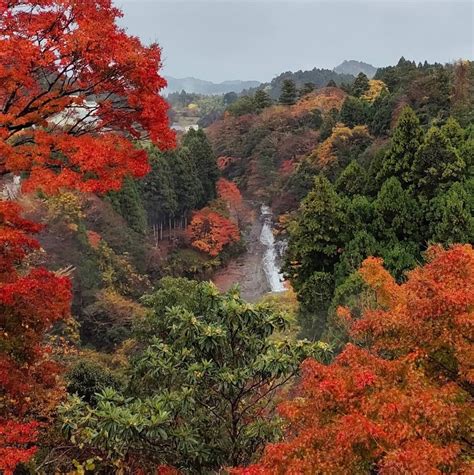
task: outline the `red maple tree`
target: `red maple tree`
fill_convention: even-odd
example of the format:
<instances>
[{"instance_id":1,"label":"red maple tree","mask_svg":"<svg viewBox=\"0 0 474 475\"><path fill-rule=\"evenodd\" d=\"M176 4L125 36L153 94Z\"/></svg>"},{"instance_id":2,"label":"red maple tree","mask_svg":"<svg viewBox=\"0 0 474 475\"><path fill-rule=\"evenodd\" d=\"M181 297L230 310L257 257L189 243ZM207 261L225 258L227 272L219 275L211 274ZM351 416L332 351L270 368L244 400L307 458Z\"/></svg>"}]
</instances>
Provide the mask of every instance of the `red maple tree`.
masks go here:
<instances>
[{"instance_id":1,"label":"red maple tree","mask_svg":"<svg viewBox=\"0 0 474 475\"><path fill-rule=\"evenodd\" d=\"M237 225L230 220L219 213L207 207L194 213L191 223L187 230L187 234L193 247L214 257L218 255L226 245L240 240L240 234Z\"/></svg>"},{"instance_id":2,"label":"red maple tree","mask_svg":"<svg viewBox=\"0 0 474 475\"><path fill-rule=\"evenodd\" d=\"M145 151L136 149L130 139L147 136L163 149L174 144L174 136L168 126L166 101L157 93L167 84L158 72L161 65L160 48L156 45L143 47L137 38L129 36L115 22L122 15L109 0L8 0L0 3L0 172L28 172L29 176L24 189L41 188L49 192L64 187L88 191L105 191L119 188L124 175L142 176L149 170Z\"/></svg>"},{"instance_id":3,"label":"red maple tree","mask_svg":"<svg viewBox=\"0 0 474 475\"><path fill-rule=\"evenodd\" d=\"M457 245L448 250L433 246L428 253L429 263L410 272L404 284L398 285L383 267L380 259L370 258L364 262L360 272L367 283L376 291L379 307L375 310L367 310L361 319L353 321L345 309L340 314L350 326L354 343L349 344L330 366L326 366L309 359L303 365L303 378L298 396L280 407L281 413L288 422L287 436L284 442L268 445L259 464L233 472L241 475L276 474L377 473L385 474L470 473L472 448L469 432L469 415L471 410L472 384L474 295L474 249L469 245Z\"/></svg>"},{"instance_id":4,"label":"red maple tree","mask_svg":"<svg viewBox=\"0 0 474 475\"><path fill-rule=\"evenodd\" d=\"M234 182L227 180L223 178L220 178L217 183L217 188L218 198L222 199L228 203L232 207L237 208L241 205L242 201L242 196L240 190Z\"/></svg>"},{"instance_id":5,"label":"red maple tree","mask_svg":"<svg viewBox=\"0 0 474 475\"><path fill-rule=\"evenodd\" d=\"M24 191L41 190L50 193L63 189L74 189L91 192L103 192L119 188L125 175L142 176L148 171L147 153L135 147L132 139L149 138L162 149L174 146L174 136L168 125L166 103L158 93L167 84L158 72L161 65L160 49L156 44L144 48L137 38L129 36L115 22L122 13L107 0L0 0L0 176L9 173L22 174L25 178L23 186ZM9 475L19 462L27 461L34 453L40 418L45 419L43 411L57 400L61 390L58 380L59 367L52 359L44 338L53 323L69 314L71 287L68 279L46 270L30 266L27 259L40 245L32 236L41 227L22 218L19 205L0 200L0 470Z\"/></svg>"}]
</instances>

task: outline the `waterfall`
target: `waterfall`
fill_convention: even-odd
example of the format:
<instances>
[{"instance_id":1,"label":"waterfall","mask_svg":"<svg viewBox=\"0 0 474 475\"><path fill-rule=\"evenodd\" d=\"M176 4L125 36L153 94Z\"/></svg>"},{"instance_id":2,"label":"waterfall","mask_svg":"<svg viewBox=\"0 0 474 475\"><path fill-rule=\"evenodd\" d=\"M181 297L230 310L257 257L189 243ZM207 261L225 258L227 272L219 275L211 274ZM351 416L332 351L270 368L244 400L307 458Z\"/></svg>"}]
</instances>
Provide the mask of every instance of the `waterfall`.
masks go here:
<instances>
[{"instance_id":1,"label":"waterfall","mask_svg":"<svg viewBox=\"0 0 474 475\"><path fill-rule=\"evenodd\" d=\"M272 214L271 210L268 206L262 205L261 208L261 215L263 219L263 224L260 236L260 241L266 248L263 257L263 268L272 292L281 292L286 290L284 284L284 279L277 262L277 252L275 246L275 241L272 229Z\"/></svg>"}]
</instances>

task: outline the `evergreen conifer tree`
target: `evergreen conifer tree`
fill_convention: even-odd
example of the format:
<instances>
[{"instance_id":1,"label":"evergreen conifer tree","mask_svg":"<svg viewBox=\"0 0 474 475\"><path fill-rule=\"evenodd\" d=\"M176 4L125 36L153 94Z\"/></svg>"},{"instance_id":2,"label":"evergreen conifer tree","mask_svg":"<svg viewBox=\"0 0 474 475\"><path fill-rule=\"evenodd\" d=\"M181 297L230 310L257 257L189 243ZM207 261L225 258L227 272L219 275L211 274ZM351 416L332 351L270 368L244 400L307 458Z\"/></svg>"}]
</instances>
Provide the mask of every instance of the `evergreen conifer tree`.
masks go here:
<instances>
[{"instance_id":1,"label":"evergreen conifer tree","mask_svg":"<svg viewBox=\"0 0 474 475\"><path fill-rule=\"evenodd\" d=\"M284 105L292 105L296 103L297 95L297 91L296 86L294 81L290 79L285 79L283 82L279 102Z\"/></svg>"}]
</instances>

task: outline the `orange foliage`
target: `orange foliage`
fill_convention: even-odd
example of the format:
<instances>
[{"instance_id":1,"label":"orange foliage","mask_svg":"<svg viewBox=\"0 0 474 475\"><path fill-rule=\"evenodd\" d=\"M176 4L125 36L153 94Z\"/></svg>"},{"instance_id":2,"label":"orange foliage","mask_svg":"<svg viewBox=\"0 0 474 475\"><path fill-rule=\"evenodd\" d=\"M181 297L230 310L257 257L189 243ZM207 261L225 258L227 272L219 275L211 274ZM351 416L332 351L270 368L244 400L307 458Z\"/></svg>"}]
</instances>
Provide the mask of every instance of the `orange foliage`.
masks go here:
<instances>
[{"instance_id":1,"label":"orange foliage","mask_svg":"<svg viewBox=\"0 0 474 475\"><path fill-rule=\"evenodd\" d=\"M426 265L409 273L409 280L404 284L398 286L382 267L380 260L372 258L366 260L360 270L361 274L368 284L377 291L378 298L388 309L367 311L362 320L355 322L351 330L354 337L358 339L367 339L371 342L371 350L379 354L384 354L389 351L397 355L407 355L418 349L427 358L426 363L433 366L432 371L439 371L443 367L450 377L461 383L474 383L474 347L472 343L474 336L474 251L470 245L457 245L446 251L439 247L431 247L427 254L429 261Z\"/></svg>"},{"instance_id":2,"label":"orange foliage","mask_svg":"<svg viewBox=\"0 0 474 475\"><path fill-rule=\"evenodd\" d=\"M398 286L384 269L379 259L369 258L362 264L361 275L377 293L379 310L367 310L360 320L355 320L352 326L352 335L364 348L349 344L329 367L310 359L302 365L303 374L299 396L281 405L280 412L288 423L287 440L268 445L260 462L247 468L233 470L233 474L250 475L352 473L376 472L382 474L417 473L470 473L469 417L473 354L474 280L474 251L471 245L457 245L448 250L434 247L429 250L429 263L409 273L406 283Z\"/></svg>"},{"instance_id":3,"label":"orange foliage","mask_svg":"<svg viewBox=\"0 0 474 475\"><path fill-rule=\"evenodd\" d=\"M130 139L146 136L163 149L174 145L174 133L168 128L167 104L158 93L167 83L158 73L161 63L161 52L157 45L143 47L137 38L128 36L115 22L122 14L109 0L0 0L0 175L10 172L25 174L24 189L54 193L63 188L91 192L102 192L119 188L125 175L142 176L148 171L146 152L136 149ZM71 285L68 279L41 268L31 270L26 259L40 246L30 233L39 232L40 226L22 219L17 205L0 201L0 471L10 474L18 461L27 461L35 451L34 444L38 427L35 419L47 420L46 409L52 407L63 392L58 380L59 369L50 356L50 349L44 344L45 334L55 322L69 316Z\"/></svg>"},{"instance_id":4,"label":"orange foliage","mask_svg":"<svg viewBox=\"0 0 474 475\"><path fill-rule=\"evenodd\" d=\"M174 145L174 136L168 127L167 104L157 93L167 84L157 72L161 64L160 49L157 45L143 47L137 38L128 36L115 22L122 12L111 6L110 0L94 0L83 2L72 0L15 0L0 3L0 171L27 172L31 175L25 183L26 189L41 188L47 191L55 191L61 187L74 188L85 191L105 191L119 188L125 175L143 176L148 169L146 153L135 148L123 135L138 138L146 132L157 145L166 148Z\"/></svg>"},{"instance_id":5,"label":"orange foliage","mask_svg":"<svg viewBox=\"0 0 474 475\"><path fill-rule=\"evenodd\" d=\"M287 160L283 161L280 167L279 172L282 176L287 176L291 175L294 171L295 167L295 160L293 159L289 159L291 160Z\"/></svg>"},{"instance_id":6,"label":"orange foliage","mask_svg":"<svg viewBox=\"0 0 474 475\"><path fill-rule=\"evenodd\" d=\"M218 255L223 249L227 245L240 240L240 235L237 225L217 212L209 208L205 208L195 213L188 229L187 233L193 247L214 257Z\"/></svg>"},{"instance_id":7,"label":"orange foliage","mask_svg":"<svg viewBox=\"0 0 474 475\"><path fill-rule=\"evenodd\" d=\"M92 248L96 249L98 248L101 241L101 235L96 232L89 230L87 232L87 237L89 244Z\"/></svg>"},{"instance_id":8,"label":"orange foliage","mask_svg":"<svg viewBox=\"0 0 474 475\"><path fill-rule=\"evenodd\" d=\"M35 451L33 444L37 434L38 424L29 420L31 414L47 417L47 411L61 396L61 388L57 386L58 365L50 358L51 349L43 344L45 333L55 322L68 316L71 296L71 286L69 280L41 268L28 270L22 265L26 257L39 248L39 243L29 235L42 227L23 219L19 216L20 208L16 203L0 201L0 392L0 469L10 474L18 462L28 460Z\"/></svg>"},{"instance_id":9,"label":"orange foliage","mask_svg":"<svg viewBox=\"0 0 474 475\"><path fill-rule=\"evenodd\" d=\"M218 198L222 199L228 203L232 207L237 208L241 205L242 201L242 196L238 187L232 182L223 178L220 178L217 183L217 188Z\"/></svg>"},{"instance_id":10,"label":"orange foliage","mask_svg":"<svg viewBox=\"0 0 474 475\"><path fill-rule=\"evenodd\" d=\"M345 92L338 88L330 87L322 88L304 96L291 108L293 114L298 115L318 109L323 113L327 113L332 109L340 110L347 95Z\"/></svg>"},{"instance_id":11,"label":"orange foliage","mask_svg":"<svg viewBox=\"0 0 474 475\"><path fill-rule=\"evenodd\" d=\"M333 128L331 136L326 139L315 151L312 155L316 155L318 163L322 168L332 163L337 160L336 152L339 147L343 147L349 145L351 141L355 141L361 139L370 137L367 126L356 126L352 129L340 123L339 123Z\"/></svg>"},{"instance_id":12,"label":"orange foliage","mask_svg":"<svg viewBox=\"0 0 474 475\"><path fill-rule=\"evenodd\" d=\"M217 164L219 171L223 171L227 168L232 164L240 160L238 158L226 156L222 156L217 159Z\"/></svg>"}]
</instances>

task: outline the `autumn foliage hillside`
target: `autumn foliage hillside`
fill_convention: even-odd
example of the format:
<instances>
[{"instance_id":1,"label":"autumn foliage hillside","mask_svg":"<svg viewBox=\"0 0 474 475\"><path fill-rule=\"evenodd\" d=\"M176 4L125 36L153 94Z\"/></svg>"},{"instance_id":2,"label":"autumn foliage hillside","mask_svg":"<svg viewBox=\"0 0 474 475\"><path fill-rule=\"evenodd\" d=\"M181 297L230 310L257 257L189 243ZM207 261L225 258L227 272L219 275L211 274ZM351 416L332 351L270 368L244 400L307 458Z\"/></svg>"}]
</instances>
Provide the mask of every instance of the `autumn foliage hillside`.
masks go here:
<instances>
[{"instance_id":1,"label":"autumn foliage hillside","mask_svg":"<svg viewBox=\"0 0 474 475\"><path fill-rule=\"evenodd\" d=\"M261 199L273 196L279 185L279 171L281 167L288 167L312 151L318 145L320 133L318 129L321 124L323 115L340 109L346 95L341 89L330 87L320 89L303 97L292 106L273 105L264 109L258 114L249 114L238 116L228 113L220 120L212 124L206 131L218 156L233 157L232 162L225 172L228 177L237 178L238 183L246 194Z\"/></svg>"},{"instance_id":2,"label":"autumn foliage hillside","mask_svg":"<svg viewBox=\"0 0 474 475\"><path fill-rule=\"evenodd\" d=\"M284 442L268 445L261 461L253 466L234 471L235 474L248 475L354 473L409 474L436 473L472 473L472 448L469 432L473 375L473 359L472 328L474 301L474 251L470 245L459 245L447 250L435 247L427 251L428 263L409 273L406 283L399 286L384 268L380 259L370 258L363 263L359 273L376 295L376 304L364 309L362 318L353 318L347 309L340 308L340 317L349 328L352 340L332 364L326 366L309 359L303 365L303 377L296 397L280 405L280 412L288 424Z\"/></svg>"}]
</instances>

